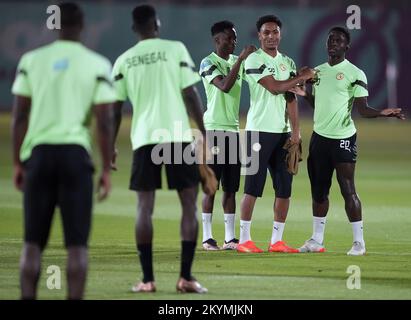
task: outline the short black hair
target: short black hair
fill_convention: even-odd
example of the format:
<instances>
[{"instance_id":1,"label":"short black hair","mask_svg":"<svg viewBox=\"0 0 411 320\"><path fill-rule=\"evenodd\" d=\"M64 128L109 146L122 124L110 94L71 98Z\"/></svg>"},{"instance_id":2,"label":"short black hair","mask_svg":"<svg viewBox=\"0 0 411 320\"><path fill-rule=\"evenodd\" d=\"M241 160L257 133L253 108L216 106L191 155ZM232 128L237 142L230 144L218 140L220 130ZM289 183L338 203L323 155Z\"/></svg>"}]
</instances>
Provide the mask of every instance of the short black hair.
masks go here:
<instances>
[{"instance_id":1,"label":"short black hair","mask_svg":"<svg viewBox=\"0 0 411 320\"><path fill-rule=\"evenodd\" d=\"M344 34L347 40L347 43L350 44L351 38L350 33L348 29L342 26L334 26L329 30L328 35L332 32L334 31L339 32Z\"/></svg>"},{"instance_id":2,"label":"short black hair","mask_svg":"<svg viewBox=\"0 0 411 320\"><path fill-rule=\"evenodd\" d=\"M261 17L260 17L256 23L257 31L260 32L262 25L268 22L273 22L277 24L280 29L282 28L282 23L280 19L277 16L273 15L266 15Z\"/></svg>"},{"instance_id":3,"label":"short black hair","mask_svg":"<svg viewBox=\"0 0 411 320\"><path fill-rule=\"evenodd\" d=\"M60 9L61 19L61 26L64 27L70 27L81 26L83 23L83 14L82 10L79 6L78 4L71 2L65 2L58 5Z\"/></svg>"},{"instance_id":4,"label":"short black hair","mask_svg":"<svg viewBox=\"0 0 411 320\"><path fill-rule=\"evenodd\" d=\"M221 32L224 32L224 30L234 28L234 24L231 22L227 20L223 20L225 21L220 21L215 23L211 28L211 35L213 36Z\"/></svg>"},{"instance_id":5,"label":"short black hair","mask_svg":"<svg viewBox=\"0 0 411 320\"><path fill-rule=\"evenodd\" d=\"M156 18L156 11L154 7L150 5L146 4L142 4L144 5L139 5L135 7L132 13L133 22L136 27L144 27L151 21Z\"/></svg>"}]
</instances>

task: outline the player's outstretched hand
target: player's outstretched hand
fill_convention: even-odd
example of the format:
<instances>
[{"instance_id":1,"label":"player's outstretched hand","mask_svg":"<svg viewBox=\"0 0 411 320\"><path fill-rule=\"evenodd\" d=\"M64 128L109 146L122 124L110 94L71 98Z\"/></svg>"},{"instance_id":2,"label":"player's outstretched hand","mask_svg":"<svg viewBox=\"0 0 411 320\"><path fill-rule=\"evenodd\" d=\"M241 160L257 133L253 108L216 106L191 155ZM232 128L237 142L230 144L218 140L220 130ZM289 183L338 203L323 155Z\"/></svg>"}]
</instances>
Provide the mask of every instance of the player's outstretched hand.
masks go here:
<instances>
[{"instance_id":1,"label":"player's outstretched hand","mask_svg":"<svg viewBox=\"0 0 411 320\"><path fill-rule=\"evenodd\" d=\"M14 166L14 173L13 177L14 183L15 186L18 190L23 191L24 179L24 169L22 165L20 164L18 164Z\"/></svg>"},{"instance_id":2,"label":"player's outstretched hand","mask_svg":"<svg viewBox=\"0 0 411 320\"><path fill-rule=\"evenodd\" d=\"M101 201L107 198L111 190L111 182L110 171L103 171L99 179L98 184L97 192L98 196L97 197L98 201Z\"/></svg>"},{"instance_id":3,"label":"player's outstretched hand","mask_svg":"<svg viewBox=\"0 0 411 320\"><path fill-rule=\"evenodd\" d=\"M316 74L316 70L313 69L306 66L305 66L298 70L298 74L306 81L314 78Z\"/></svg>"},{"instance_id":4,"label":"player's outstretched hand","mask_svg":"<svg viewBox=\"0 0 411 320\"><path fill-rule=\"evenodd\" d=\"M118 149L116 148L114 148L111 164L111 170L116 171L117 171L116 159L118 155Z\"/></svg>"},{"instance_id":5,"label":"player's outstretched hand","mask_svg":"<svg viewBox=\"0 0 411 320\"><path fill-rule=\"evenodd\" d=\"M249 55L257 50L257 48L253 45L248 45L244 47L244 48L241 52L239 56L240 61L241 60L245 60Z\"/></svg>"},{"instance_id":6,"label":"player's outstretched hand","mask_svg":"<svg viewBox=\"0 0 411 320\"><path fill-rule=\"evenodd\" d=\"M296 86L292 88L289 90L287 90L297 95L302 96L303 96L303 97L307 95L306 90L306 89L305 85L301 85L303 86Z\"/></svg>"},{"instance_id":7,"label":"player's outstretched hand","mask_svg":"<svg viewBox=\"0 0 411 320\"><path fill-rule=\"evenodd\" d=\"M386 108L381 111L381 116L390 117L395 117L401 120L405 120L405 115L401 112L402 110L402 108Z\"/></svg>"}]
</instances>

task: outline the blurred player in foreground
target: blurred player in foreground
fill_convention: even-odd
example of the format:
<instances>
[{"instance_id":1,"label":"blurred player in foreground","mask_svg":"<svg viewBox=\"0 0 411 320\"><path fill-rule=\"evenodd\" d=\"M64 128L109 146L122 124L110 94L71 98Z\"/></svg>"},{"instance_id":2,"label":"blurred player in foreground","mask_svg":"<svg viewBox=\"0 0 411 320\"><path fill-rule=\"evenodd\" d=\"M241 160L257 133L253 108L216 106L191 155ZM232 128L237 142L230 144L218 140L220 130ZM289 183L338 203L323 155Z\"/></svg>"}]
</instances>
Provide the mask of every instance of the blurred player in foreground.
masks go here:
<instances>
[{"instance_id":1,"label":"blurred player in foreground","mask_svg":"<svg viewBox=\"0 0 411 320\"><path fill-rule=\"evenodd\" d=\"M93 184L92 179L94 169L90 156L91 143L89 135L89 126L92 112L96 117L98 138L102 159L102 173L99 181L100 199L105 199L111 190L110 173L110 161L112 153L113 123L112 104L115 100L115 94L110 80L111 64L107 59L88 49L80 43L80 34L83 27L83 13L77 5L72 3L60 4L61 16L61 28L58 40L50 44L27 53L21 58L12 91L15 96L12 129L14 165L14 182L17 188L24 192L24 244L20 263L21 299L35 299L40 274L42 253L47 244L54 211L57 205L60 209L63 223L65 244L68 252L67 269L68 299L82 299L84 291L88 264L87 245L91 220Z\"/></svg>"}]
</instances>

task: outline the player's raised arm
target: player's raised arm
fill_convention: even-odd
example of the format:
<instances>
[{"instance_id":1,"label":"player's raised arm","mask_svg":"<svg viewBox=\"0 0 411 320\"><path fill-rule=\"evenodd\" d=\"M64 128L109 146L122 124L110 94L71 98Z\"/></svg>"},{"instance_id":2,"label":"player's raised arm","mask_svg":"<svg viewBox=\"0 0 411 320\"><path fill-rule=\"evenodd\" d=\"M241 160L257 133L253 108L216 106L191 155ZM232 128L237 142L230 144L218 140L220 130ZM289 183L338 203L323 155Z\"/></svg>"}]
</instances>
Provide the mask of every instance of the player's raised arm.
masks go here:
<instances>
[{"instance_id":1,"label":"player's raised arm","mask_svg":"<svg viewBox=\"0 0 411 320\"><path fill-rule=\"evenodd\" d=\"M31 107L31 98L23 96L16 95L14 101L12 119L12 135L13 153L14 175L14 182L15 186L18 190L22 191L23 186L24 172L22 164L20 158L20 152L23 141L27 131L30 111Z\"/></svg>"},{"instance_id":2,"label":"player's raised arm","mask_svg":"<svg viewBox=\"0 0 411 320\"><path fill-rule=\"evenodd\" d=\"M406 119L404 113L402 113L402 108L387 108L380 110L375 109L368 105L367 97L359 97L354 99L354 107L358 109L359 114L363 117L367 118L386 117L394 117L402 120Z\"/></svg>"},{"instance_id":3,"label":"player's raised arm","mask_svg":"<svg viewBox=\"0 0 411 320\"><path fill-rule=\"evenodd\" d=\"M255 46L251 45L244 47L237 60L226 77L220 76L215 77L212 82L213 84L214 85L225 93L231 92L230 91L234 84L237 79L241 66L241 65L246 58L253 52L257 50Z\"/></svg>"}]
</instances>

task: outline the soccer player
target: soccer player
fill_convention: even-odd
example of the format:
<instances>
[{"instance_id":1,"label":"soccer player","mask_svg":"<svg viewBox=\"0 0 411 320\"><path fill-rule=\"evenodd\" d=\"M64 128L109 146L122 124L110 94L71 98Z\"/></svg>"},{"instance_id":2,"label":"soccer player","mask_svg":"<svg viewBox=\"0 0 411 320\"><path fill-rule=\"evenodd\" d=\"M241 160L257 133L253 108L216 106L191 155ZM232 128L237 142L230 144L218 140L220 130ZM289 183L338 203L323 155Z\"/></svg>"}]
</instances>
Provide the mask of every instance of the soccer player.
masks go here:
<instances>
[{"instance_id":1,"label":"soccer player","mask_svg":"<svg viewBox=\"0 0 411 320\"><path fill-rule=\"evenodd\" d=\"M239 188L241 165L239 158L239 111L241 91L243 76L243 61L257 49L253 46L246 46L238 57L233 54L237 40L237 34L233 23L229 21L221 21L214 24L211 28L211 33L215 46L215 51L203 59L200 67L200 71L207 98L207 110L204 115L203 121L207 132L207 139L212 147L214 157L209 165L222 185L223 193L222 204L224 212L225 238L222 250L237 250L238 239L235 238L235 216L236 206L235 195ZM202 215L203 227L203 249L208 250L220 250L212 234L212 216L215 196L204 194L202 205L203 211Z\"/></svg>"},{"instance_id":2,"label":"soccer player","mask_svg":"<svg viewBox=\"0 0 411 320\"><path fill-rule=\"evenodd\" d=\"M21 299L35 299L39 277L42 253L47 244L55 206L59 206L62 217L65 243L68 253L67 267L68 299L79 299L83 298L87 269L87 246L91 220L93 184L92 179L94 169L90 156L91 141L89 135L89 126L92 114L96 115L98 139L102 158L102 173L98 183L100 191L100 199L107 197L111 188L110 172L113 138L113 115L112 104L115 100L115 94L110 80L111 64L107 59L83 46L80 42L80 34L83 27L83 13L77 5L72 3L64 3L60 5L61 17L61 28L58 40L50 44L24 54L19 62L17 74L11 91L15 96L12 127L14 167L14 182L16 187L24 193L24 244L21 256L20 267Z\"/></svg>"},{"instance_id":3,"label":"soccer player","mask_svg":"<svg viewBox=\"0 0 411 320\"><path fill-rule=\"evenodd\" d=\"M113 70L118 101L115 105L116 131L120 125L122 104L128 97L133 107L131 138L133 153L133 160L130 189L137 192L138 204L138 214L135 232L136 242L144 278L131 289L135 292L154 292L156 288L152 263L152 243L153 233L152 218L155 194L155 190L161 188L161 173L162 163L158 163L152 156L163 146L164 156L169 156L168 150L173 150L176 158L182 153L176 150L186 150L191 147L192 137L187 112L191 114L204 136L205 131L202 119L202 107L197 90L194 85L201 79L194 69L194 64L190 55L183 43L159 38L160 23L155 10L151 5L139 5L132 11L133 29L141 40L121 55L115 63ZM169 189L176 189L182 206L181 232L182 242L180 278L177 283L177 292L204 293L208 291L191 275L191 268L194 257L198 230L198 222L196 216L196 203L199 179L199 166L183 160L180 164L172 159L171 163L165 163L165 166ZM189 134L177 135L178 131Z\"/></svg>"},{"instance_id":4,"label":"soccer player","mask_svg":"<svg viewBox=\"0 0 411 320\"><path fill-rule=\"evenodd\" d=\"M252 175L246 174L244 194L241 205L240 236L240 242L237 248L238 252L251 253L264 252L251 240L250 229L253 210L257 198L262 196L268 168L271 175L275 192L274 209L274 220L271 240L268 250L270 252L278 252L293 253L298 251L288 246L282 240L282 236L290 202L292 175L288 173L285 161L286 151L282 148L289 138L292 143L300 143L300 134L298 118L298 109L295 95L287 92L299 82L314 77L313 69L305 68L297 76L291 77L297 72L294 61L277 50L281 39L281 30L282 24L279 18L273 15L260 17L256 24L261 48L249 55L245 62L245 71L250 90L250 109L248 113L246 126L247 136L247 154L251 156L251 161L258 161L258 172ZM258 143L251 143L254 136L258 136Z\"/></svg>"},{"instance_id":5,"label":"soccer player","mask_svg":"<svg viewBox=\"0 0 411 320\"><path fill-rule=\"evenodd\" d=\"M324 233L329 204L328 196L332 181L332 177L335 169L342 196L344 200L346 213L352 226L353 236L353 244L347 255L364 255L366 251L363 233L363 225L361 207L361 203L355 188L354 177L355 167L357 156L356 135L356 128L351 117L353 107L359 110L360 115L367 118L388 117L405 118L400 108L389 108L381 110L377 110L369 106L367 100L368 92L366 76L363 71L346 59L346 54L350 46L350 33L345 27L334 27L329 31L327 41L328 61L316 67L317 73L317 78L312 87L312 94L304 88L296 87L293 92L305 97L314 109L314 129L309 146L308 171L311 185L313 218L313 235L298 251L303 252L324 252Z\"/></svg>"}]
</instances>

